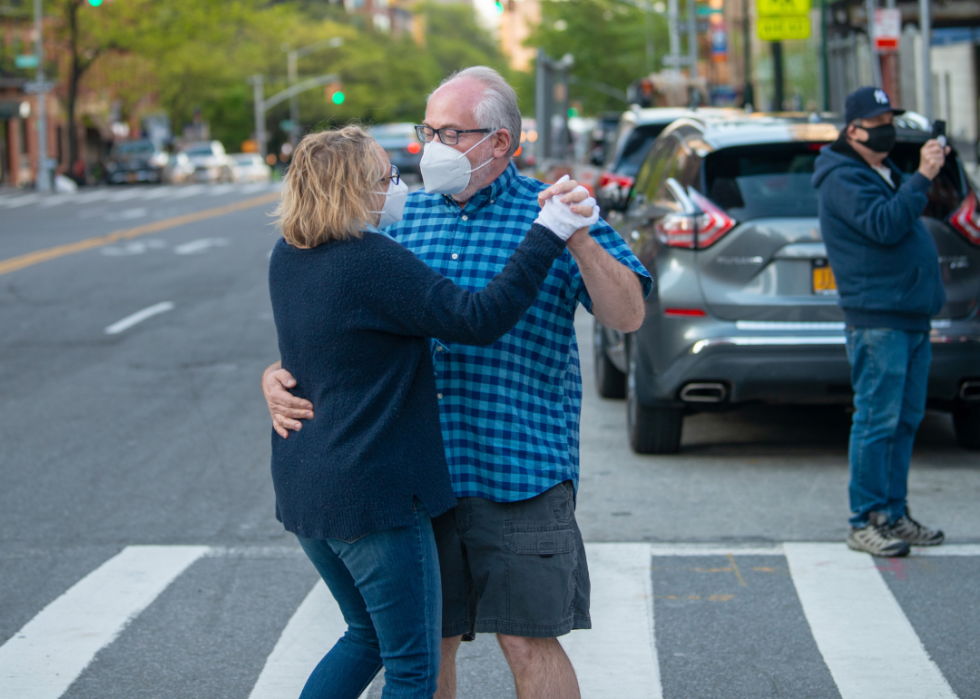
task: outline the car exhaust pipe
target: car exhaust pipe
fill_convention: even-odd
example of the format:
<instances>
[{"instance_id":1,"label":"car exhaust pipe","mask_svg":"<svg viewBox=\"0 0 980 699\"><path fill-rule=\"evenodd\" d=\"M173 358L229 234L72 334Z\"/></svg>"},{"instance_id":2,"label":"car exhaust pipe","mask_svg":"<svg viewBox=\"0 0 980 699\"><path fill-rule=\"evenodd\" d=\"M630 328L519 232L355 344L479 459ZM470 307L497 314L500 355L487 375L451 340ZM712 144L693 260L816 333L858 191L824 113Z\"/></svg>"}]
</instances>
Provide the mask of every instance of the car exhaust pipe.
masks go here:
<instances>
[{"instance_id":1,"label":"car exhaust pipe","mask_svg":"<svg viewBox=\"0 0 980 699\"><path fill-rule=\"evenodd\" d=\"M724 401L728 396L728 390L724 383L690 383L684 386L680 392L680 399L685 402L696 403L719 403Z\"/></svg>"},{"instance_id":2,"label":"car exhaust pipe","mask_svg":"<svg viewBox=\"0 0 980 699\"><path fill-rule=\"evenodd\" d=\"M959 399L966 401L976 401L980 400L980 381L965 381L961 386L959 394Z\"/></svg>"}]
</instances>

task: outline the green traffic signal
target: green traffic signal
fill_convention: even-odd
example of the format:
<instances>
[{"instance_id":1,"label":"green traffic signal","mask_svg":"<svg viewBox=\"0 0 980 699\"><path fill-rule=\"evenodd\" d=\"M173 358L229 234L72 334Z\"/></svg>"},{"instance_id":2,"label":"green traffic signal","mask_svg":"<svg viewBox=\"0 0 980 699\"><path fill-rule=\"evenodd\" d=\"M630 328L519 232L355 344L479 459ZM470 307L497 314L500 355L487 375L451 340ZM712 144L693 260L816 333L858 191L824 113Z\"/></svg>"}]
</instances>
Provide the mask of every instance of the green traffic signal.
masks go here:
<instances>
[{"instance_id":1,"label":"green traffic signal","mask_svg":"<svg viewBox=\"0 0 980 699\"><path fill-rule=\"evenodd\" d=\"M88 0L89 5L94 7L98 7L102 4L103 0Z\"/></svg>"},{"instance_id":2,"label":"green traffic signal","mask_svg":"<svg viewBox=\"0 0 980 699\"><path fill-rule=\"evenodd\" d=\"M579 114L578 109L574 108L575 107L570 107L567 112L568 116L568 117L573 118L578 116Z\"/></svg>"},{"instance_id":3,"label":"green traffic signal","mask_svg":"<svg viewBox=\"0 0 980 699\"><path fill-rule=\"evenodd\" d=\"M332 102L336 105L341 105L345 100L345 96L342 91L338 91L333 93L332 98Z\"/></svg>"},{"instance_id":4,"label":"green traffic signal","mask_svg":"<svg viewBox=\"0 0 980 699\"><path fill-rule=\"evenodd\" d=\"M495 13L498 15L502 15L504 12L504 6L502 0L496 0L495 5Z\"/></svg>"}]
</instances>

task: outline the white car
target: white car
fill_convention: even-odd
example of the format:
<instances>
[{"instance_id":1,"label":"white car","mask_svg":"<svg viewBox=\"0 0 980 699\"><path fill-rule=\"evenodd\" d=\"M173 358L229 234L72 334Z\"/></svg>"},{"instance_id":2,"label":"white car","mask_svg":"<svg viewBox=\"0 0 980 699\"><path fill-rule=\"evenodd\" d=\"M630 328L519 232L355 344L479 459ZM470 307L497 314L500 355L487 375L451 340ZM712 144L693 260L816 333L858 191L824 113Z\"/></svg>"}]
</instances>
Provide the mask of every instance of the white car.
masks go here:
<instances>
[{"instance_id":1,"label":"white car","mask_svg":"<svg viewBox=\"0 0 980 699\"><path fill-rule=\"evenodd\" d=\"M234 162L226 153L221 141L213 140L186 144L182 149L195 168L194 179L199 182L228 182L232 180L232 170Z\"/></svg>"},{"instance_id":2,"label":"white car","mask_svg":"<svg viewBox=\"0 0 980 699\"><path fill-rule=\"evenodd\" d=\"M268 182L271 178L271 169L265 162L260 154L256 153L238 153L230 156L232 161L232 180L237 183L260 182Z\"/></svg>"}]
</instances>

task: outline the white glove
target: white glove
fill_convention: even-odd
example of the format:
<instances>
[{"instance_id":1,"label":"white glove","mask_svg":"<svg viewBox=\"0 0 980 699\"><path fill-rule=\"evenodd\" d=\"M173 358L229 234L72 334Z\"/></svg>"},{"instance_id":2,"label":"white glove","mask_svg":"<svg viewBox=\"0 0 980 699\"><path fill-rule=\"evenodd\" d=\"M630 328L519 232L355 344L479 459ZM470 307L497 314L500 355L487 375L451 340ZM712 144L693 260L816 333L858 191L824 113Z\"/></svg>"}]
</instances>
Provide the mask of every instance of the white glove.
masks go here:
<instances>
[{"instance_id":1,"label":"white glove","mask_svg":"<svg viewBox=\"0 0 980 699\"><path fill-rule=\"evenodd\" d=\"M597 205L595 199L591 196L576 204L593 208L591 217L585 217L575 213L571 210L570 205L560 201L560 195L556 195L546 201L537 218L534 222L547 228L565 242L579 229L589 227L598 221L600 209ZM571 191L575 192L580 190L587 193L586 189L580 185ZM559 183L568 179L567 175L557 181Z\"/></svg>"}]
</instances>

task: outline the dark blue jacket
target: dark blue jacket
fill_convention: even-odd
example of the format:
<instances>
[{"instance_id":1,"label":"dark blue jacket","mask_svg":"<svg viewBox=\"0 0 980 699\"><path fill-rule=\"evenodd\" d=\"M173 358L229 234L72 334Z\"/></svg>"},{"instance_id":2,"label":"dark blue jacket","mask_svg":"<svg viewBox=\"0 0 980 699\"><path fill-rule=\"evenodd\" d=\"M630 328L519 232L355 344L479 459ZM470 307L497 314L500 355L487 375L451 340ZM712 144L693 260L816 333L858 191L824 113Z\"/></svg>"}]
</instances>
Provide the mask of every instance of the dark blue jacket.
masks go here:
<instances>
[{"instance_id":1,"label":"dark blue jacket","mask_svg":"<svg viewBox=\"0 0 980 699\"><path fill-rule=\"evenodd\" d=\"M818 189L820 226L829 261L835 275L846 322L850 326L926 331L930 330L930 318L938 313L945 303L945 292L941 281L937 246L921 219L931 182L918 171L896 189L889 186L846 142L839 141L822 149L815 163L813 185ZM894 182L902 183L901 174L890 160L884 162L892 172Z\"/></svg>"},{"instance_id":2,"label":"dark blue jacket","mask_svg":"<svg viewBox=\"0 0 980 699\"><path fill-rule=\"evenodd\" d=\"M455 505L442 439L429 337L467 344L491 344L509 331L532 305L553 261L563 252L565 244L547 229L535 224L503 270L479 293L461 289L420 261L413 253L382 233L367 232L359 239L330 242L311 249L298 249L279 239L270 258L269 284L282 364L298 381L293 394L312 401L315 417L286 439L272 433L272 470L277 516L287 530L306 538L354 538L377 531L411 524L415 497L423 503L430 517L439 515Z\"/></svg>"}]
</instances>

